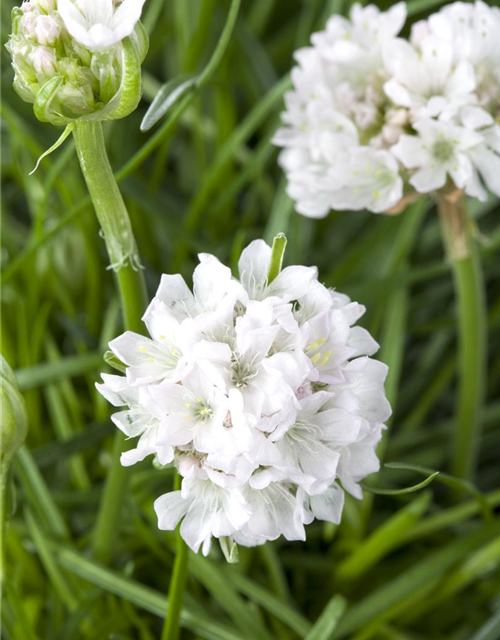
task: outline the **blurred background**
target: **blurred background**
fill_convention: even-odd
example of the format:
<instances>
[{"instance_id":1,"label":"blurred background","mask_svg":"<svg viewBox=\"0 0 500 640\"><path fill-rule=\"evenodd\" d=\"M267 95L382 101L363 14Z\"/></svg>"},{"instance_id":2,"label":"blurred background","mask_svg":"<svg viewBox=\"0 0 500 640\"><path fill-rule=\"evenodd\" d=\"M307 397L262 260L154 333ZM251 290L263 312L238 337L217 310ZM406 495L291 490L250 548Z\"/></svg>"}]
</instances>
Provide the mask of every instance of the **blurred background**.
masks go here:
<instances>
[{"instance_id":1,"label":"blurred background","mask_svg":"<svg viewBox=\"0 0 500 640\"><path fill-rule=\"evenodd\" d=\"M444 257L437 213L431 201L422 200L399 216L388 216L359 212L334 212L319 222L296 214L270 141L278 125L294 53L334 13L349 14L348 0L244 0L228 52L213 78L174 125L141 133L139 124L161 85L172 78L201 70L215 47L230 5L222 0L147 0L143 20L152 41L143 69L144 97L138 111L124 120L104 124L108 151L130 213L152 298L162 273L181 273L189 282L199 251L212 253L234 268L242 248L252 240L285 231L289 240L285 263L319 266L320 280L367 306L362 323L382 345L378 357L391 367L386 389L395 411L385 439L384 459L448 471L455 402L456 326L452 277ZM38 157L53 144L62 131L36 120L30 107L14 94L9 56L2 45L1 59L2 245L1 352L16 372L29 412L29 437L15 464L9 496L8 571L2 611L2 639L158 639L173 556L173 537L157 530L152 501L172 485L172 472L154 470L148 460L133 469L121 530L117 531L114 570L102 569L85 555L110 459L113 430L108 403L93 389L101 371L109 371L102 358L108 341L122 332L117 294L71 138L29 177ZM316 638L415 640L493 640L500 637L500 529L493 509L500 504L500 256L499 201L493 198L485 204L468 203L477 221L488 299L489 379L476 487L488 497L476 498L473 487L460 495L436 480L419 494L368 496L364 502L348 501L341 527L310 525L306 544L279 540L260 549L241 549L239 566L226 566L216 548L209 560L191 556L183 638L307 638L310 626L334 595L342 594L349 605L334 635ZM414 484L424 479L413 471L384 469L372 483L389 489ZM408 1L409 24L440 8L439 0ZM1 0L2 44L8 39L12 0Z\"/></svg>"}]
</instances>

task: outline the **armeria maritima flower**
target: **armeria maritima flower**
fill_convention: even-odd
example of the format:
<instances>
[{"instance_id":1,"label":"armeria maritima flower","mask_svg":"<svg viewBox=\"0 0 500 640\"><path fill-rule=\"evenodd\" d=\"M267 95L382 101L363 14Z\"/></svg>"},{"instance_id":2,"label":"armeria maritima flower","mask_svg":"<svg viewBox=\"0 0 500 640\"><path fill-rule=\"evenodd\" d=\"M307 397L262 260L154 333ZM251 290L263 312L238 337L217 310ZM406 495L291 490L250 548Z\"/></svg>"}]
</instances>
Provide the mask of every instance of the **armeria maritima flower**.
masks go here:
<instances>
[{"instance_id":1,"label":"armeria maritima flower","mask_svg":"<svg viewBox=\"0 0 500 640\"><path fill-rule=\"evenodd\" d=\"M239 280L212 255L201 254L191 291L180 275L163 275L159 289L143 318L151 337L126 332L109 344L113 352L126 365L126 376L104 375L98 390L120 410L112 419L128 437L137 439L137 447L123 454L122 463L128 466L152 454L160 465L174 464L182 478L182 489L161 496L154 502L160 528L172 530L182 519L181 536L194 551L209 552L212 537L230 537L239 544L253 546L283 536L291 540L305 540L305 526L315 518L339 523L346 491L361 499L360 480L380 467L375 450L390 409L383 390L387 366L370 358L379 347L366 330L355 325L365 308L319 282L314 267L292 266L284 269L272 282L267 281L272 250L263 240L254 241L243 251L239 264Z\"/></svg>"},{"instance_id":2,"label":"armeria maritima flower","mask_svg":"<svg viewBox=\"0 0 500 640\"><path fill-rule=\"evenodd\" d=\"M288 193L296 202L297 211L311 217L323 217L332 209L350 210L365 209L378 213L389 210L422 194L436 191L451 183L471 196L484 200L488 190L500 196L500 128L497 123L500 107L500 10L477 0L475 4L458 2L446 6L427 20L414 24L409 42L399 36L406 20L406 5L400 2L385 12L372 5L366 6L354 5L349 19L338 16L331 17L325 30L312 36L312 45L295 52L297 66L292 70L293 90L286 95L286 110L282 115L283 125L273 140L282 149L280 162L288 177Z\"/></svg>"}]
</instances>

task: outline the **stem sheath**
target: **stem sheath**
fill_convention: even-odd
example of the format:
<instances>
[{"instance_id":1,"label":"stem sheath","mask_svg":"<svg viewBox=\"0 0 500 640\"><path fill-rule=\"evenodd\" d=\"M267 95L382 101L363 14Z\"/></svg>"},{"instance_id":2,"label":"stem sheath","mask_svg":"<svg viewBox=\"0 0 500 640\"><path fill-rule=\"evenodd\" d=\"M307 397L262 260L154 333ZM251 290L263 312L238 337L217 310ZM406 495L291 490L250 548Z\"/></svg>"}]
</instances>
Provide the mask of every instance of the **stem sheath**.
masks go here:
<instances>
[{"instance_id":1,"label":"stem sheath","mask_svg":"<svg viewBox=\"0 0 500 640\"><path fill-rule=\"evenodd\" d=\"M79 161L103 234L111 264L116 276L121 302L125 328L139 333L143 331L141 316L147 305L146 289L138 252L128 213L115 179L107 156L101 122L76 122L73 133ZM93 545L94 558L106 564L111 558L119 519L124 500L127 483L127 471L120 463L120 456L127 446L123 433L117 431L114 442L111 466L108 473L94 532Z\"/></svg>"},{"instance_id":2,"label":"stem sheath","mask_svg":"<svg viewBox=\"0 0 500 640\"><path fill-rule=\"evenodd\" d=\"M177 541L177 549L169 589L167 610L167 614L163 628L161 640L178 640L180 633L180 627L179 622L183 603L185 587L187 579L188 549L180 533L180 523L176 531ZM176 475L174 490L180 490L182 479L180 475Z\"/></svg>"},{"instance_id":3,"label":"stem sheath","mask_svg":"<svg viewBox=\"0 0 500 640\"><path fill-rule=\"evenodd\" d=\"M453 450L452 473L460 478L473 479L476 465L482 425L482 414L486 384L487 348L486 306L483 276L476 244L473 237L473 224L466 211L464 195L460 192L454 191L438 195L438 207L447 255L452 268L457 302L458 341L459 345L458 370L458 400Z\"/></svg>"}]
</instances>

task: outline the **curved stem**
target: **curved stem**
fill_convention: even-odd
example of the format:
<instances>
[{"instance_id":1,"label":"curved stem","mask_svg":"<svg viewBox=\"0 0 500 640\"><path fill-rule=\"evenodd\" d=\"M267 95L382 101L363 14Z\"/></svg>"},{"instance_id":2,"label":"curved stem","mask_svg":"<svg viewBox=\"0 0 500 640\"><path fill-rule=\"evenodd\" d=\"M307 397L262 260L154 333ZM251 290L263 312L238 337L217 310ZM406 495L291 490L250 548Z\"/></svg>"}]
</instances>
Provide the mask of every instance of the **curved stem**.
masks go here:
<instances>
[{"instance_id":1,"label":"curved stem","mask_svg":"<svg viewBox=\"0 0 500 640\"><path fill-rule=\"evenodd\" d=\"M472 222L467 215L463 194L456 192L442 194L438 198L438 207L446 249L453 272L458 311L458 328L459 356L458 360L459 392L455 430L452 467L453 474L462 478L472 479L475 473L482 423L482 414L486 384L487 347L486 305L483 276L477 249L472 232Z\"/></svg>"},{"instance_id":2,"label":"curved stem","mask_svg":"<svg viewBox=\"0 0 500 640\"><path fill-rule=\"evenodd\" d=\"M162 632L161 640L178 640L180 633L180 615L183 603L185 586L187 578L188 548L180 534L180 523L176 531L177 543L177 550L172 573L169 589L167 610L167 614ZM180 490L182 479L180 475L176 475L174 490Z\"/></svg>"},{"instance_id":3,"label":"curved stem","mask_svg":"<svg viewBox=\"0 0 500 640\"><path fill-rule=\"evenodd\" d=\"M82 171L101 227L111 263L111 267L115 272L120 295L125 328L139 333L143 331L141 317L147 305L146 289L139 257L128 213L111 168L106 152L101 123L83 121L75 123L74 134L75 144ZM94 532L93 547L94 557L104 563L108 562L112 554L120 512L124 501L127 479L127 470L120 465L120 454L126 447L124 435L117 431L114 442L111 466L109 470Z\"/></svg>"}]
</instances>

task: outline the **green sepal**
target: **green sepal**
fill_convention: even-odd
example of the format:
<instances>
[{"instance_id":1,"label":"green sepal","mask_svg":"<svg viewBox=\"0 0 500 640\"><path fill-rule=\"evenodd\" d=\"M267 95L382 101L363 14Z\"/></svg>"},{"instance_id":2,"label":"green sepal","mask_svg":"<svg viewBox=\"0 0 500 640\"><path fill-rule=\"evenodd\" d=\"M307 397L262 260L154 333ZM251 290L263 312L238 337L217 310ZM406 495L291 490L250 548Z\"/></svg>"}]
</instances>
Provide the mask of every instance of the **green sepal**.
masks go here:
<instances>
[{"instance_id":1,"label":"green sepal","mask_svg":"<svg viewBox=\"0 0 500 640\"><path fill-rule=\"evenodd\" d=\"M144 61L149 49L149 37L146 29L142 23L138 22L131 36L131 38L136 48L139 57L140 63L144 62Z\"/></svg>"},{"instance_id":2,"label":"green sepal","mask_svg":"<svg viewBox=\"0 0 500 640\"><path fill-rule=\"evenodd\" d=\"M21 20L24 14L20 7L14 7L11 13L12 31L12 35L14 36L18 35L19 31L20 20Z\"/></svg>"},{"instance_id":3,"label":"green sepal","mask_svg":"<svg viewBox=\"0 0 500 640\"><path fill-rule=\"evenodd\" d=\"M67 124L72 120L59 114L53 114L51 111L51 106L55 98L64 81L61 76L54 76L42 86L36 95L33 107L36 118L43 122L49 122L55 125L60 125Z\"/></svg>"},{"instance_id":4,"label":"green sepal","mask_svg":"<svg viewBox=\"0 0 500 640\"><path fill-rule=\"evenodd\" d=\"M137 108L142 96L141 73L141 61L136 47L130 38L125 38L122 43L123 47L122 62L122 77L119 92L119 101L117 106L111 113L107 119L119 119L127 116Z\"/></svg>"},{"instance_id":5,"label":"green sepal","mask_svg":"<svg viewBox=\"0 0 500 640\"><path fill-rule=\"evenodd\" d=\"M229 564L237 564L239 561L239 554L238 547L236 543L231 536L223 536L219 538L219 543L224 556L226 560Z\"/></svg>"},{"instance_id":6,"label":"green sepal","mask_svg":"<svg viewBox=\"0 0 500 640\"><path fill-rule=\"evenodd\" d=\"M109 350L105 352L103 357L104 361L110 366L121 373L125 373L126 369L126 365L111 351Z\"/></svg>"}]
</instances>

